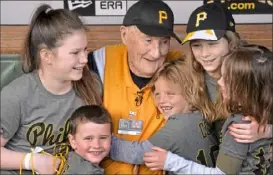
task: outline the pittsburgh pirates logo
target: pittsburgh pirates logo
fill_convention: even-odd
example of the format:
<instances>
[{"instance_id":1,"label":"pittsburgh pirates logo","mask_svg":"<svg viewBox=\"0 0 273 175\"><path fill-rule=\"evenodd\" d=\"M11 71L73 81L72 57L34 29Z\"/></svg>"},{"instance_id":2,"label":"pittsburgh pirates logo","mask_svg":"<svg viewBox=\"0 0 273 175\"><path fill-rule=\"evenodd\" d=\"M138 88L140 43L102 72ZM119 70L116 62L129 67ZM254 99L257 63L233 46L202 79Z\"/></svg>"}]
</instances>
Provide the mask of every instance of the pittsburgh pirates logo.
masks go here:
<instances>
[{"instance_id":1,"label":"pittsburgh pirates logo","mask_svg":"<svg viewBox=\"0 0 273 175\"><path fill-rule=\"evenodd\" d=\"M163 22L163 20L167 20L168 19L168 15L167 15L166 11L159 11L159 24L162 24Z\"/></svg>"},{"instance_id":2,"label":"pittsburgh pirates logo","mask_svg":"<svg viewBox=\"0 0 273 175\"><path fill-rule=\"evenodd\" d=\"M203 21L207 19L207 13L205 12L201 12L197 14L196 23L195 22L195 27L198 27L200 25L200 21Z\"/></svg>"}]
</instances>

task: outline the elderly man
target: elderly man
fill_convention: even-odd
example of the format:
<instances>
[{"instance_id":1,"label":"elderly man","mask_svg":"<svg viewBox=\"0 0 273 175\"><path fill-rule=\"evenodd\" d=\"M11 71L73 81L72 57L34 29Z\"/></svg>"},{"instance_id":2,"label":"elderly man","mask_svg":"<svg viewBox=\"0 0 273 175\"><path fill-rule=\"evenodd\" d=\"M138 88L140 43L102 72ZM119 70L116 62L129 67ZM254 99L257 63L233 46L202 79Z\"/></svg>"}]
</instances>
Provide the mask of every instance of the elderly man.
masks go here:
<instances>
[{"instance_id":1,"label":"elderly man","mask_svg":"<svg viewBox=\"0 0 273 175\"><path fill-rule=\"evenodd\" d=\"M147 85L153 75L156 71L166 60L175 59L181 57L181 53L177 52L170 52L170 38L173 37L181 44L180 40L173 31L174 21L173 12L167 4L160 0L140 0L128 10L123 21L123 24L120 29L122 44L118 45L107 46L90 53L88 56L90 70L91 69L98 73L103 83L104 88L103 95L103 101L105 106L112 115L113 123L113 131L115 135L126 140L137 141L146 140L151 136L162 126L164 121L153 102L151 90ZM133 174L134 166L109 159L104 161L102 165L105 169L105 174ZM151 172L145 165L139 167L138 174L159 174L163 172Z\"/></svg>"}]
</instances>

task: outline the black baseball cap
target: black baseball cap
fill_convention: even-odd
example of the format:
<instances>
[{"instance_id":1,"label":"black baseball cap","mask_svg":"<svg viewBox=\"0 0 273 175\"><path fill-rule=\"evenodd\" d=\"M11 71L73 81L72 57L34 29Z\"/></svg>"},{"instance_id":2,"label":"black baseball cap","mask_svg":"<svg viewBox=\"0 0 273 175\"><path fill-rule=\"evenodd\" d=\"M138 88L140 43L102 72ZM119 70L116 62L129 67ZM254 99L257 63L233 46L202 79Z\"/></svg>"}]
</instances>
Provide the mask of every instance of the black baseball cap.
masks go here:
<instances>
[{"instance_id":1,"label":"black baseball cap","mask_svg":"<svg viewBox=\"0 0 273 175\"><path fill-rule=\"evenodd\" d=\"M139 0L139 1L132 5L128 10L125 16L123 21L123 25L126 26L136 25L139 30L143 33L150 36L163 37L172 37L176 39L180 44L182 42L181 41L177 35L175 34L173 29L174 25L174 15L172 11L168 5L161 0Z\"/></svg>"},{"instance_id":2,"label":"black baseball cap","mask_svg":"<svg viewBox=\"0 0 273 175\"><path fill-rule=\"evenodd\" d=\"M182 44L190 40L200 39L209 40L218 40L224 36L225 32L229 30L230 31L236 32L235 27L235 22L232 16L232 14L227 8L225 5L218 3L208 3L210 4L205 4L199 7L193 11L189 19L186 30L187 34Z\"/></svg>"}]
</instances>

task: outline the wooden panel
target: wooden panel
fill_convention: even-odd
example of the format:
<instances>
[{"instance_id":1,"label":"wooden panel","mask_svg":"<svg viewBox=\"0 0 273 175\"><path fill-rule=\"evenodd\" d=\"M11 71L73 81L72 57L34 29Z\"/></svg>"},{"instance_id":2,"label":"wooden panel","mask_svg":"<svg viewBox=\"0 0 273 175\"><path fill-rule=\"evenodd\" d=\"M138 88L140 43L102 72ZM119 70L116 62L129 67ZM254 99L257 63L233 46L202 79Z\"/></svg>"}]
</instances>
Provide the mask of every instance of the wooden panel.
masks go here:
<instances>
[{"instance_id":1,"label":"wooden panel","mask_svg":"<svg viewBox=\"0 0 273 175\"><path fill-rule=\"evenodd\" d=\"M88 30L88 48L90 51L108 45L113 44L117 44L121 42L120 37L119 26L87 26ZM29 26L0 26L1 34L1 53L20 53L23 43L26 34ZM237 25L237 30L240 35L242 39L246 40L250 43L254 43L264 45L272 50L272 24L254 24L252 25ZM185 25L178 25L174 27L176 32L182 39L185 35ZM181 46L173 39L171 43L171 48L176 49L185 49L187 50L185 46Z\"/></svg>"}]
</instances>

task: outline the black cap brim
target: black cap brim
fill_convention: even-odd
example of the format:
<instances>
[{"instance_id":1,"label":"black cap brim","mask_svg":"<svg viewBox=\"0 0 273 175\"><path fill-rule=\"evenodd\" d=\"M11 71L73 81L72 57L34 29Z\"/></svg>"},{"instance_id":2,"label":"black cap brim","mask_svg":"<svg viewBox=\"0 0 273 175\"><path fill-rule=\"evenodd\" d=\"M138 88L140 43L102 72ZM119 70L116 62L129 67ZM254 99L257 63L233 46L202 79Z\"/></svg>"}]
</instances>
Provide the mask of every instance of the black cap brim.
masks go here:
<instances>
[{"instance_id":1,"label":"black cap brim","mask_svg":"<svg viewBox=\"0 0 273 175\"><path fill-rule=\"evenodd\" d=\"M162 28L151 26L140 25L136 25L139 30L143 33L150 36L161 37L172 37L178 41L180 45L182 42L178 36L172 31Z\"/></svg>"}]
</instances>

